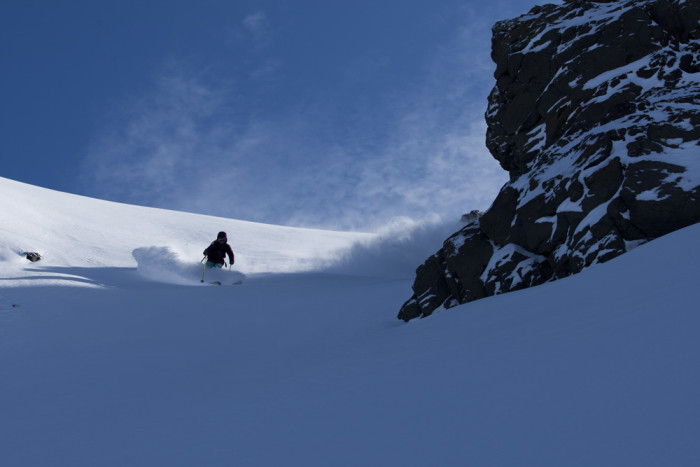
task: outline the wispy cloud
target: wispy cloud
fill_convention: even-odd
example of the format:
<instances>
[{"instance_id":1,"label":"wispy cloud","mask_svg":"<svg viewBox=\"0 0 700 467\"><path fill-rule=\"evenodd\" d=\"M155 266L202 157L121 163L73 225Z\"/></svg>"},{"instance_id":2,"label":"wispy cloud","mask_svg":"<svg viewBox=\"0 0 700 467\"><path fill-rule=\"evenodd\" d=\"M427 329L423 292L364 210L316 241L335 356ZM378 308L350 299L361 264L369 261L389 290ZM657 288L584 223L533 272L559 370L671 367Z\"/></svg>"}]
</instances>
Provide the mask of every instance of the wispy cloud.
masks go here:
<instances>
[{"instance_id":1,"label":"wispy cloud","mask_svg":"<svg viewBox=\"0 0 700 467\"><path fill-rule=\"evenodd\" d=\"M253 39L257 47L264 47L268 45L271 39L271 26L267 14L263 11L258 11L245 17L243 21L243 27Z\"/></svg>"},{"instance_id":2,"label":"wispy cloud","mask_svg":"<svg viewBox=\"0 0 700 467\"><path fill-rule=\"evenodd\" d=\"M344 229L373 230L401 216L419 219L437 215L451 219L472 209L486 209L507 177L484 147L486 95L491 85L492 66L488 58L489 33L471 26L457 32L435 55L422 77L411 87L389 94L381 118L348 103L328 101L326 94L292 104L274 113L261 113L239 106L235 86L221 86L189 71L186 66L166 66L151 90L117 112L118 116L95 140L85 157L84 176L94 195L136 204L151 205L256 221ZM262 41L269 32L269 22L263 12L248 16L243 24ZM383 63L380 54L367 59L372 63Z\"/></svg>"}]
</instances>

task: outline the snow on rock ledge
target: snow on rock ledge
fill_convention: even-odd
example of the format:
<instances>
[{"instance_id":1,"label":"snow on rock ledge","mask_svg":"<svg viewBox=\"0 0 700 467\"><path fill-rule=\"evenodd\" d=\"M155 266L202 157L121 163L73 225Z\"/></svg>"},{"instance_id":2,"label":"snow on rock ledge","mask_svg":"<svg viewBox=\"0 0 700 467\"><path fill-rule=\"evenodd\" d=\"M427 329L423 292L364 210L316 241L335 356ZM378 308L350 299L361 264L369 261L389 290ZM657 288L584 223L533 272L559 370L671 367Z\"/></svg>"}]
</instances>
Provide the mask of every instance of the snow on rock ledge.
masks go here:
<instances>
[{"instance_id":1,"label":"snow on rock ledge","mask_svg":"<svg viewBox=\"0 0 700 467\"><path fill-rule=\"evenodd\" d=\"M496 64L495 81L486 114L488 149L511 177L482 218L475 220L445 241L443 248L418 268L412 296L397 315L405 321L472 300L536 285L581 271L585 267L608 260L641 243L700 221L700 3L679 0L569 1L563 4L535 7L526 15L494 25L491 56Z\"/></svg>"}]
</instances>

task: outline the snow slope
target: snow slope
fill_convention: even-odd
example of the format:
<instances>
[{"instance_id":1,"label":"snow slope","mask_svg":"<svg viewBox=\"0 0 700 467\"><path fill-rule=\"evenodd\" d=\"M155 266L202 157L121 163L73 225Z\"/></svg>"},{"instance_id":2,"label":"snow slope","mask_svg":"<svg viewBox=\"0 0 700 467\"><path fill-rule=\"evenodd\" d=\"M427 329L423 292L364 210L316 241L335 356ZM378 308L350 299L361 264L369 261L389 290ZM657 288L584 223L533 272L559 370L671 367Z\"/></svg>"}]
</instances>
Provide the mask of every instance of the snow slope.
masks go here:
<instances>
[{"instance_id":1,"label":"snow slope","mask_svg":"<svg viewBox=\"0 0 700 467\"><path fill-rule=\"evenodd\" d=\"M361 275L349 254L370 250L381 260L376 236L286 228L110 203L64 194L0 179L0 400L0 466L109 466L388 465L687 466L700 464L700 327L698 275L700 224L648 243L619 258L556 282L467 304L406 325L394 317L411 282L390 273ZM218 230L227 230L248 280L241 286L199 285L201 250ZM16 253L22 249L44 252L47 259L32 265ZM175 270L157 283L151 271ZM392 261L397 249L387 247L386 262ZM358 241L366 248L347 249Z\"/></svg>"},{"instance_id":2,"label":"snow slope","mask_svg":"<svg viewBox=\"0 0 700 467\"><path fill-rule=\"evenodd\" d=\"M40 188L0 178L0 197L3 201L0 220L0 259L15 265L18 261L17 252L39 250L46 259L43 263L59 267L133 267L137 265L136 257L168 263L177 269L181 264L200 263L203 251L221 230L227 231L237 254L235 268L244 273L266 273L295 272L319 268L356 242L373 238L370 234L347 233L274 226L228 219L113 203Z\"/></svg>"}]
</instances>

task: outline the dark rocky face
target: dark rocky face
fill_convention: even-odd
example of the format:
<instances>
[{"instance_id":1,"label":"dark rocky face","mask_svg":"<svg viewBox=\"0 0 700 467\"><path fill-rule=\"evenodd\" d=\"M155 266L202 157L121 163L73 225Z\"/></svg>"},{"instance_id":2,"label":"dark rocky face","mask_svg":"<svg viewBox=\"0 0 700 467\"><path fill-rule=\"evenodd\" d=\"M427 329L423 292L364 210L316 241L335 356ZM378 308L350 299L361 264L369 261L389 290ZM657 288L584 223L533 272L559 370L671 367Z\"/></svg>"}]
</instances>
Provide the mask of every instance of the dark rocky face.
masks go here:
<instances>
[{"instance_id":1,"label":"dark rocky face","mask_svg":"<svg viewBox=\"0 0 700 467\"><path fill-rule=\"evenodd\" d=\"M413 297L402 308L398 318L406 320L482 297L528 287L578 272L584 267L606 261L643 242L700 221L700 3L679 0L569 1L562 5L536 7L518 19L499 22L493 27L492 57L497 66L494 76L496 83L488 100L486 145L511 178L485 214L448 239L442 249L418 268Z\"/></svg>"}]
</instances>

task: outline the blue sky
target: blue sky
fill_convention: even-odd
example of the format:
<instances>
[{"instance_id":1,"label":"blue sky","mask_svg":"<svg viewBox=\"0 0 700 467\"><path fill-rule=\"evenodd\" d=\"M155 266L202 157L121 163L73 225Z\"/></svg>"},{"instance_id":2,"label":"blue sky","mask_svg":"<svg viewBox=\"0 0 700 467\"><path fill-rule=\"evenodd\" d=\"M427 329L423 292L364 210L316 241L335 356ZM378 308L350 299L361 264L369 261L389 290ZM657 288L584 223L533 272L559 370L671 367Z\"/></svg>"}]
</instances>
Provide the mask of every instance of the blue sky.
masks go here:
<instances>
[{"instance_id":1,"label":"blue sky","mask_svg":"<svg viewBox=\"0 0 700 467\"><path fill-rule=\"evenodd\" d=\"M225 0L171 1L10 1L0 5L0 136L1 176L57 190L117 201L270 223L344 229L373 230L399 216L421 219L437 215L448 219L473 209L486 209L507 177L484 146L486 97L493 85L489 30L495 21L524 14L537 2L517 0L309 1Z\"/></svg>"}]
</instances>

